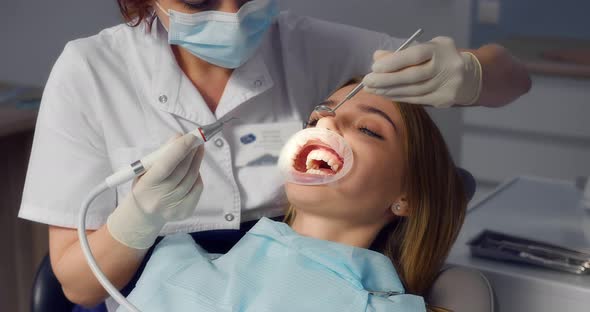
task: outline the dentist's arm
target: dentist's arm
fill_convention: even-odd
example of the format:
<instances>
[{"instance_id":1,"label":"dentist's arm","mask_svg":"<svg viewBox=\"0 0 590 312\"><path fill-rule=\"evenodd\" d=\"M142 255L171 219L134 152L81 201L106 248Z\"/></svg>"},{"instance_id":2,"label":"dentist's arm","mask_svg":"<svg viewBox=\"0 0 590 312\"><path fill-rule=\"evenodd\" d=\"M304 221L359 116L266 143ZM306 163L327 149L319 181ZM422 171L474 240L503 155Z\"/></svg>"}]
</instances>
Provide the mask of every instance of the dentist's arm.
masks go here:
<instances>
[{"instance_id":1,"label":"dentist's arm","mask_svg":"<svg viewBox=\"0 0 590 312\"><path fill-rule=\"evenodd\" d=\"M203 155L203 147L194 148L195 138L191 133L175 140L168 151L145 174L135 181L131 192L118 206L108 218L107 224L95 231L88 231L88 241L94 256L102 271L117 288L123 288L132 278L149 248L154 242L165 223L180 220L192 215L204 187L198 172ZM90 307L99 303L109 296L95 278L87 264L79 243L76 230L56 227L50 227L49 231L50 254L53 271L60 282L66 297L75 303Z\"/></svg>"},{"instance_id":2,"label":"dentist's arm","mask_svg":"<svg viewBox=\"0 0 590 312\"><path fill-rule=\"evenodd\" d=\"M109 296L93 275L84 258L78 239L77 231L74 229L49 226L49 246L52 269L60 282L64 293L69 300L77 304L87 307L92 307L103 301ZM110 235L106 225L95 231L87 231L89 244L95 258L101 269L109 279L113 285L119 289L123 288L131 279L137 270L148 249L141 250L130 248L120 243Z\"/></svg>"},{"instance_id":3,"label":"dentist's arm","mask_svg":"<svg viewBox=\"0 0 590 312\"><path fill-rule=\"evenodd\" d=\"M493 44L483 46L476 50L458 50L450 37L438 37L429 41L411 46L404 50L396 52L386 51L375 51L372 72L363 79L367 91L390 98L396 101L440 107L478 105L492 107L504 106L529 91L531 83L528 73L523 64L513 57L501 46Z\"/></svg>"},{"instance_id":4,"label":"dentist's arm","mask_svg":"<svg viewBox=\"0 0 590 312\"><path fill-rule=\"evenodd\" d=\"M467 52L471 52L480 62L482 69L482 86L478 100L472 105L477 105L489 107L496 107L503 106L510 103L530 90L531 86L531 80L528 72L524 65L510 54L506 49L496 43L483 46L476 50L464 50Z\"/></svg>"}]
</instances>

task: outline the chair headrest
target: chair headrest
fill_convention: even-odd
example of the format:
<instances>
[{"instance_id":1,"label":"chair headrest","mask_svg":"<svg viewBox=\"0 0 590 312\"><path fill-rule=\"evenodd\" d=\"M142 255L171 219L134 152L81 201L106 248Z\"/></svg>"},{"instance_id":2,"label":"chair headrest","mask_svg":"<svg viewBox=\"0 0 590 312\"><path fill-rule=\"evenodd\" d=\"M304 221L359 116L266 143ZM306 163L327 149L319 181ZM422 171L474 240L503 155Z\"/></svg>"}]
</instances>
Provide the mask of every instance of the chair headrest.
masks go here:
<instances>
[{"instance_id":1,"label":"chair headrest","mask_svg":"<svg viewBox=\"0 0 590 312\"><path fill-rule=\"evenodd\" d=\"M460 175L463 181L464 189L466 194L467 200L468 201L470 201L473 197L475 193L476 187L476 183L475 179L471 173L463 168L457 167L458 174Z\"/></svg>"}]
</instances>

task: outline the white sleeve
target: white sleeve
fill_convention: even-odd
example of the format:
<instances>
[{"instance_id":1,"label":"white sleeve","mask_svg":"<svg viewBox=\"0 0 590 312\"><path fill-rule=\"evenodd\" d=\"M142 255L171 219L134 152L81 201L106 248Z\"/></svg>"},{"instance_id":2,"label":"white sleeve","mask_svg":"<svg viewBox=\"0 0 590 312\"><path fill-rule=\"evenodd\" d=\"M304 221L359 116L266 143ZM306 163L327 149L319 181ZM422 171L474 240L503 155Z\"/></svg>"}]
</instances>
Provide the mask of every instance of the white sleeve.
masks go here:
<instances>
[{"instance_id":1,"label":"white sleeve","mask_svg":"<svg viewBox=\"0 0 590 312\"><path fill-rule=\"evenodd\" d=\"M81 204L91 189L100 183L112 170L107 154L100 121L100 107L93 107L94 95L97 89L86 61L76 48L75 41L67 45L55 64L45 87L37 120L33 143L19 215L20 218L53 225L72 228L77 227L77 219ZM87 225L88 229L96 229L105 223L107 217L116 206L114 190L108 190L95 199L88 212Z\"/></svg>"},{"instance_id":2,"label":"white sleeve","mask_svg":"<svg viewBox=\"0 0 590 312\"><path fill-rule=\"evenodd\" d=\"M285 11L279 17L279 24L282 48L286 62L286 72L293 76L286 78L313 83L312 88L308 88L302 92L315 91L314 98L322 100L352 78L361 77L371 72L371 67L373 63L373 54L377 49L390 50L395 50L403 43L403 39L395 38L386 34L347 25L329 22L309 17L295 15Z\"/></svg>"}]
</instances>

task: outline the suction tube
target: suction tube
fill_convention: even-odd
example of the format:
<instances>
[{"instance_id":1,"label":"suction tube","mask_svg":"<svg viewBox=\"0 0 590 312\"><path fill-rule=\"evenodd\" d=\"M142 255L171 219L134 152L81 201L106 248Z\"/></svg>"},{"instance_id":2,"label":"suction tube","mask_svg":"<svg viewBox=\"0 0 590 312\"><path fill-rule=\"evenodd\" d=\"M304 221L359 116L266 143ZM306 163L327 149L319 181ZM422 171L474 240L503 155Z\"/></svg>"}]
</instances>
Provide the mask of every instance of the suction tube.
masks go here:
<instances>
[{"instance_id":1,"label":"suction tube","mask_svg":"<svg viewBox=\"0 0 590 312\"><path fill-rule=\"evenodd\" d=\"M161 147L157 150L125 167L119 169L105 180L108 187L114 187L128 181L150 169L155 162L161 155L165 153L172 143L171 141ZM214 123L200 127L190 132L192 134L197 138L196 147L208 141L209 139L222 130L223 125L236 118L232 118L225 120L220 120Z\"/></svg>"},{"instance_id":2,"label":"suction tube","mask_svg":"<svg viewBox=\"0 0 590 312\"><path fill-rule=\"evenodd\" d=\"M113 298L122 306L128 310L134 312L142 312L125 298L113 284L108 279L100 269L94 257L90 248L86 233L86 217L90 204L102 193L108 189L115 187L132 179L137 176L141 175L149 169L170 146L172 142L164 145L157 150L137 161L116 171L115 173L106 178L104 182L92 189L82 205L78 221L78 236L83 253L91 270L99 282L109 294ZM197 137L197 146L209 141L213 136L221 131L224 124L235 118L231 118L226 120L220 120L212 124L200 127L190 132Z\"/></svg>"}]
</instances>

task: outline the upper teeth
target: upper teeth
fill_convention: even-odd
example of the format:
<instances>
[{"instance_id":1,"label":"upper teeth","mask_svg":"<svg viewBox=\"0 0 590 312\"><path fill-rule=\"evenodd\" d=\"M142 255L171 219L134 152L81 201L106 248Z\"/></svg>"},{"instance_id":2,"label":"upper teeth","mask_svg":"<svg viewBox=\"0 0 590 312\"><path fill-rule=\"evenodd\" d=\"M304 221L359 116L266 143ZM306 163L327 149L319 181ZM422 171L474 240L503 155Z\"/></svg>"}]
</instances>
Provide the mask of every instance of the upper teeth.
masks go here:
<instances>
[{"instance_id":1,"label":"upper teeth","mask_svg":"<svg viewBox=\"0 0 590 312\"><path fill-rule=\"evenodd\" d=\"M313 150L308 154L306 162L306 167L309 171L309 169L318 169L317 162L315 165L313 160L319 161L323 161L327 163L335 173L338 170L339 166L337 159L333 155L333 154L323 150Z\"/></svg>"}]
</instances>

